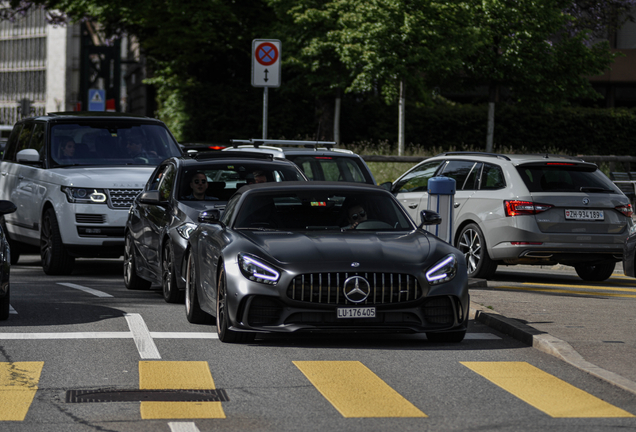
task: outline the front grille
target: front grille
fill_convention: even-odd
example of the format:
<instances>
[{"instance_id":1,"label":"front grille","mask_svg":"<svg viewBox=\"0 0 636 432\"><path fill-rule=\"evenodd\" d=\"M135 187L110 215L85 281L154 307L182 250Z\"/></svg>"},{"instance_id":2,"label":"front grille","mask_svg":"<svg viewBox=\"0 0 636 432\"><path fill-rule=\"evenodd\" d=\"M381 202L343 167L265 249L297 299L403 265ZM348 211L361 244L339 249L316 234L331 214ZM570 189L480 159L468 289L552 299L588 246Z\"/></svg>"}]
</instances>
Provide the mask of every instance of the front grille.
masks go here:
<instances>
[{"instance_id":1,"label":"front grille","mask_svg":"<svg viewBox=\"0 0 636 432\"><path fill-rule=\"evenodd\" d=\"M77 223L92 224L101 224L106 223L106 217L105 215L97 214L76 214L75 217Z\"/></svg>"},{"instance_id":2,"label":"front grille","mask_svg":"<svg viewBox=\"0 0 636 432\"><path fill-rule=\"evenodd\" d=\"M108 189L109 201L109 207L116 209L128 209L132 205L133 201L138 194L143 190L141 189Z\"/></svg>"},{"instance_id":3,"label":"front grille","mask_svg":"<svg viewBox=\"0 0 636 432\"><path fill-rule=\"evenodd\" d=\"M424 316L428 322L436 324L453 324L455 317L451 298L447 296L443 296L441 297L434 297L426 301L423 306Z\"/></svg>"},{"instance_id":4,"label":"front grille","mask_svg":"<svg viewBox=\"0 0 636 432\"><path fill-rule=\"evenodd\" d=\"M407 302L419 299L422 295L422 289L417 279L412 275L393 273L316 273L296 276L290 284L287 290L287 296L291 299L297 301L321 304L341 305L346 304L393 304ZM366 300L360 303L353 303L347 300L343 293L344 281L353 276L362 276L369 282L370 292Z\"/></svg>"}]
</instances>

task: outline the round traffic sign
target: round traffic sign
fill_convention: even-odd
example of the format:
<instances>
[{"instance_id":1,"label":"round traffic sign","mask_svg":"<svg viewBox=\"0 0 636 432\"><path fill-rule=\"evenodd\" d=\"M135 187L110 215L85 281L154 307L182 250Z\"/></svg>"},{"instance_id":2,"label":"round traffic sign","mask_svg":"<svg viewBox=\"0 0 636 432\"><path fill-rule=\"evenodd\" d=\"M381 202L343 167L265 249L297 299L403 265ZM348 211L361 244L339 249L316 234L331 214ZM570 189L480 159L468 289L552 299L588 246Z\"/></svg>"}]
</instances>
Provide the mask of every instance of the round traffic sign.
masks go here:
<instances>
[{"instance_id":1,"label":"round traffic sign","mask_svg":"<svg viewBox=\"0 0 636 432\"><path fill-rule=\"evenodd\" d=\"M257 62L264 66L269 66L273 64L278 60L279 54L277 47L273 44L269 42L264 42L257 47L255 51L255 57Z\"/></svg>"}]
</instances>

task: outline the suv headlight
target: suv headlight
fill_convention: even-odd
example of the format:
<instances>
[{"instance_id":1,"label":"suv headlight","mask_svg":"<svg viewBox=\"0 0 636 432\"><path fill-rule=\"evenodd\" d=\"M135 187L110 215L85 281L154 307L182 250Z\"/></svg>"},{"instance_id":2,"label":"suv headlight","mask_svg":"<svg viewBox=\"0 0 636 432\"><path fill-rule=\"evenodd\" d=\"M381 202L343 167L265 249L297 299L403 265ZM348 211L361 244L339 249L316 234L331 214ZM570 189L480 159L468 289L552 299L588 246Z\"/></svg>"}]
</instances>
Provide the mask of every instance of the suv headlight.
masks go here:
<instances>
[{"instance_id":1,"label":"suv headlight","mask_svg":"<svg viewBox=\"0 0 636 432\"><path fill-rule=\"evenodd\" d=\"M277 270L266 264L261 260L253 256L241 253L238 256L238 262L240 270L244 277L250 280L271 285L275 285L278 281L280 277L280 274Z\"/></svg>"},{"instance_id":2,"label":"suv headlight","mask_svg":"<svg viewBox=\"0 0 636 432\"><path fill-rule=\"evenodd\" d=\"M107 198L106 194L104 189L86 188L82 188L70 187L62 186L61 190L66 194L67 198L70 203L91 204L106 204Z\"/></svg>"},{"instance_id":3,"label":"suv headlight","mask_svg":"<svg viewBox=\"0 0 636 432\"><path fill-rule=\"evenodd\" d=\"M426 277L428 281L431 285L443 283L447 282L453 279L456 274L457 270L457 260L455 255L451 254L446 256L446 257L439 261L426 272Z\"/></svg>"}]
</instances>

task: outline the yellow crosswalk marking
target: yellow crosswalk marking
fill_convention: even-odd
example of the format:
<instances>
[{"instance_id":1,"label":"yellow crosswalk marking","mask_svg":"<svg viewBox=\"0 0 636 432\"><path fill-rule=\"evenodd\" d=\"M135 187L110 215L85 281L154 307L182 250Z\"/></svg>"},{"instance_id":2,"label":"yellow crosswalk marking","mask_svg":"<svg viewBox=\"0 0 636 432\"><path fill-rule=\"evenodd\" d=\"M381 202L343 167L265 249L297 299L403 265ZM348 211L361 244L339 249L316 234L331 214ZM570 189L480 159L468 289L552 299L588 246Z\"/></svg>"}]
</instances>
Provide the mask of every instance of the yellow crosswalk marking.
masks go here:
<instances>
[{"instance_id":1,"label":"yellow crosswalk marking","mask_svg":"<svg viewBox=\"0 0 636 432\"><path fill-rule=\"evenodd\" d=\"M495 289L517 290L537 292L541 292L557 294L568 294L575 295L596 296L608 297L629 298L636 298L636 295L632 294L603 293L590 291L574 290L567 290L552 288L535 288L527 287L505 286L496 286ZM614 290L620 290L618 289L611 289Z\"/></svg>"},{"instance_id":2,"label":"yellow crosswalk marking","mask_svg":"<svg viewBox=\"0 0 636 432\"><path fill-rule=\"evenodd\" d=\"M614 406L579 389L525 362L459 362L520 399L554 418L596 418L635 417L632 414Z\"/></svg>"},{"instance_id":3,"label":"yellow crosswalk marking","mask_svg":"<svg viewBox=\"0 0 636 432\"><path fill-rule=\"evenodd\" d=\"M37 391L40 377L44 362L14 362L4 363L0 363L0 421L22 421L24 420Z\"/></svg>"},{"instance_id":4,"label":"yellow crosswalk marking","mask_svg":"<svg viewBox=\"0 0 636 432\"><path fill-rule=\"evenodd\" d=\"M205 389L214 390L215 385L207 363L203 361L190 362L186 361L140 361L139 366L139 388L143 390ZM205 402L141 402L141 418L146 419L174 419L197 418L226 418L221 402L203 401Z\"/></svg>"},{"instance_id":5,"label":"yellow crosswalk marking","mask_svg":"<svg viewBox=\"0 0 636 432\"><path fill-rule=\"evenodd\" d=\"M389 386L363 364L356 361L295 361L293 362L324 397L345 417L428 417Z\"/></svg>"},{"instance_id":6,"label":"yellow crosswalk marking","mask_svg":"<svg viewBox=\"0 0 636 432\"><path fill-rule=\"evenodd\" d=\"M611 286L589 285L560 284L536 283L525 282L523 285L531 285L539 287L554 287L571 288L584 289L604 291L608 291L629 292L636 293L636 288L622 288L617 286L615 287Z\"/></svg>"}]
</instances>

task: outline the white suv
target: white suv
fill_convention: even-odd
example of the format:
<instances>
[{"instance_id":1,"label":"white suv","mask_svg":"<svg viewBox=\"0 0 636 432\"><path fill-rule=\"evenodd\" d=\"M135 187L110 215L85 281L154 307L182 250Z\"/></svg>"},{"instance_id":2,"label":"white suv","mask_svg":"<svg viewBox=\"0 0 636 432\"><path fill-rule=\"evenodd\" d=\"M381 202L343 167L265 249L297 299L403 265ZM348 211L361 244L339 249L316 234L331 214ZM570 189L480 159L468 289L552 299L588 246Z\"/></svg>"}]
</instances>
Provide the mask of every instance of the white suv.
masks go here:
<instances>
[{"instance_id":1,"label":"white suv","mask_svg":"<svg viewBox=\"0 0 636 432\"><path fill-rule=\"evenodd\" d=\"M122 256L124 249L124 231L129 209L133 199L141 191L156 166L166 158L182 154L176 141L164 124L156 119L112 113L92 113L55 113L21 120L13 127L0 168L0 199L13 201L18 209L15 213L6 215L2 223L10 241L12 263L17 262L21 251L34 246L40 249L44 273L52 275L71 274L76 257L97 257L116 258Z\"/></svg>"}]
</instances>

